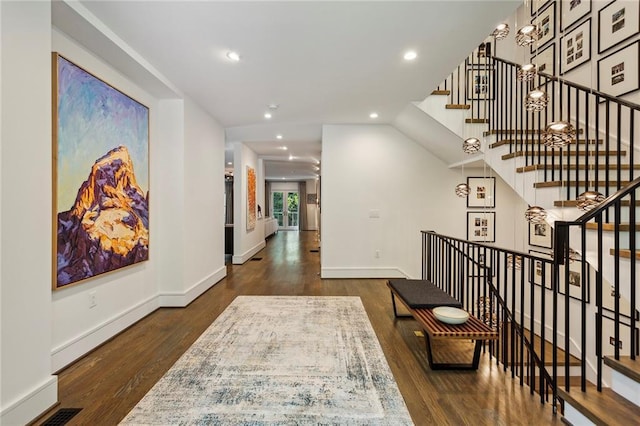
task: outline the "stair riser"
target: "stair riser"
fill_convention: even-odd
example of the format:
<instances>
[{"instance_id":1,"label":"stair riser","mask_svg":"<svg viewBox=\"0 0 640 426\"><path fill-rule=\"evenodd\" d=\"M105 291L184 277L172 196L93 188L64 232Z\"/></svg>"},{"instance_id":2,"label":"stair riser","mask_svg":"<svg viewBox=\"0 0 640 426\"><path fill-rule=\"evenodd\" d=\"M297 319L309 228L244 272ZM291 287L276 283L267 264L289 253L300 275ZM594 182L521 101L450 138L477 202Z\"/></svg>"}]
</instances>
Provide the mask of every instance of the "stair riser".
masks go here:
<instances>
[{"instance_id":1,"label":"stair riser","mask_svg":"<svg viewBox=\"0 0 640 426\"><path fill-rule=\"evenodd\" d=\"M571 425L588 426L595 426L595 423L591 422L590 420L577 410L570 405L570 404L565 402L563 418Z\"/></svg>"},{"instance_id":2,"label":"stair riser","mask_svg":"<svg viewBox=\"0 0 640 426\"><path fill-rule=\"evenodd\" d=\"M640 406L640 383L639 383L620 373L616 371L612 371L611 380L612 378L612 389L617 393L633 403L638 406Z\"/></svg>"}]
</instances>

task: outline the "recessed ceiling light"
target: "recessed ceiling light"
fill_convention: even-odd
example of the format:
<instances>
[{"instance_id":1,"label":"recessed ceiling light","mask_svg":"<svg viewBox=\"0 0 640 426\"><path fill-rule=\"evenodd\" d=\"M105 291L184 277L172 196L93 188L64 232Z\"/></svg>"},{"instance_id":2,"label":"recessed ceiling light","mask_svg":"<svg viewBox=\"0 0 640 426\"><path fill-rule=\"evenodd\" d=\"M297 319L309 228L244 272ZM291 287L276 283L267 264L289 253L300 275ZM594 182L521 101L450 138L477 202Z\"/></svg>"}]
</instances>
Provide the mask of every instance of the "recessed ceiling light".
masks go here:
<instances>
[{"instance_id":1,"label":"recessed ceiling light","mask_svg":"<svg viewBox=\"0 0 640 426\"><path fill-rule=\"evenodd\" d=\"M240 59L240 57L238 53L233 51L229 51L226 55L228 59L234 62L238 62Z\"/></svg>"},{"instance_id":2,"label":"recessed ceiling light","mask_svg":"<svg viewBox=\"0 0 640 426\"><path fill-rule=\"evenodd\" d=\"M277 110L279 107L279 105L277 104L269 104L268 107L270 110Z\"/></svg>"},{"instance_id":3,"label":"recessed ceiling light","mask_svg":"<svg viewBox=\"0 0 640 426\"><path fill-rule=\"evenodd\" d=\"M268 113L268 112L264 114L264 118L267 119L273 118L272 117L271 113Z\"/></svg>"},{"instance_id":4,"label":"recessed ceiling light","mask_svg":"<svg viewBox=\"0 0 640 426\"><path fill-rule=\"evenodd\" d=\"M227 165L232 165L233 163L232 162L228 162Z\"/></svg>"},{"instance_id":5,"label":"recessed ceiling light","mask_svg":"<svg viewBox=\"0 0 640 426\"><path fill-rule=\"evenodd\" d=\"M289 158L289 160L293 160L294 156L293 158L293 155L290 155Z\"/></svg>"},{"instance_id":6,"label":"recessed ceiling light","mask_svg":"<svg viewBox=\"0 0 640 426\"><path fill-rule=\"evenodd\" d=\"M372 119L378 118L378 114L375 112L371 112L373 113L370 113L369 117Z\"/></svg>"},{"instance_id":7,"label":"recessed ceiling light","mask_svg":"<svg viewBox=\"0 0 640 426\"><path fill-rule=\"evenodd\" d=\"M414 60L417 58L417 53L414 51L406 51L404 55L404 59L409 61Z\"/></svg>"},{"instance_id":8,"label":"recessed ceiling light","mask_svg":"<svg viewBox=\"0 0 640 426\"><path fill-rule=\"evenodd\" d=\"M281 139L283 138L282 134L278 134L277 133L276 138L280 140Z\"/></svg>"},{"instance_id":9,"label":"recessed ceiling light","mask_svg":"<svg viewBox=\"0 0 640 426\"><path fill-rule=\"evenodd\" d=\"M286 151L288 149L287 146L283 146L281 147L279 148Z\"/></svg>"}]
</instances>

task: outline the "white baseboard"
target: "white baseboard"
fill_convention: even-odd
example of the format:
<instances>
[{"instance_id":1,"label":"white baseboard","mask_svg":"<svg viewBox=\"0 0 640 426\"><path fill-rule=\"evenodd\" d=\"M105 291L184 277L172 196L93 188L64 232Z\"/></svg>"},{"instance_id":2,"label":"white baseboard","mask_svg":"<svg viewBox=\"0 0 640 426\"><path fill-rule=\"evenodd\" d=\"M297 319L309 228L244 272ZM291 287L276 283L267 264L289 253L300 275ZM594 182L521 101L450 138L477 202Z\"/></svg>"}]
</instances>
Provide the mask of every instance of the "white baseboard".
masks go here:
<instances>
[{"instance_id":1,"label":"white baseboard","mask_svg":"<svg viewBox=\"0 0 640 426\"><path fill-rule=\"evenodd\" d=\"M107 340L154 311L159 307L158 302L158 297L155 295L147 299L94 327L74 338L53 349L51 353L52 367L53 371L57 371L74 361L95 348Z\"/></svg>"},{"instance_id":2,"label":"white baseboard","mask_svg":"<svg viewBox=\"0 0 640 426\"><path fill-rule=\"evenodd\" d=\"M242 264L249 260L254 255L261 250L266 247L266 243L263 239L260 243L248 250L244 253L240 255L234 255L232 258L232 264Z\"/></svg>"},{"instance_id":3,"label":"white baseboard","mask_svg":"<svg viewBox=\"0 0 640 426\"><path fill-rule=\"evenodd\" d=\"M0 412L0 425L10 426L27 424L48 410L58 402L58 380L57 376L50 376L40 385L22 397L2 408Z\"/></svg>"},{"instance_id":4,"label":"white baseboard","mask_svg":"<svg viewBox=\"0 0 640 426\"><path fill-rule=\"evenodd\" d=\"M355 279L359 278L364 279L389 278L407 278L407 275L403 271L398 268L392 267L377 267L373 268L369 267L353 267L341 268L326 267L321 269L321 278L348 278Z\"/></svg>"},{"instance_id":5,"label":"white baseboard","mask_svg":"<svg viewBox=\"0 0 640 426\"><path fill-rule=\"evenodd\" d=\"M226 276L226 266L222 266L221 268L202 279L184 292L161 293L158 295L159 307L185 307L199 296Z\"/></svg>"}]
</instances>

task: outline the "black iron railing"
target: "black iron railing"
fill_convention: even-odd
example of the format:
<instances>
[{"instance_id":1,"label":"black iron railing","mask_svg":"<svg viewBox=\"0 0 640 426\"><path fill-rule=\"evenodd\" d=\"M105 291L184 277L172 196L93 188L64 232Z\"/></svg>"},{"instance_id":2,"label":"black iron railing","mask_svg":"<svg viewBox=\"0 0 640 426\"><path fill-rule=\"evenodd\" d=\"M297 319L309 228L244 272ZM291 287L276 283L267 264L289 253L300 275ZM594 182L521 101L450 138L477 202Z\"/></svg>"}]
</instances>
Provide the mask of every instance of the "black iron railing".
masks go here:
<instances>
[{"instance_id":1,"label":"black iron railing","mask_svg":"<svg viewBox=\"0 0 640 426\"><path fill-rule=\"evenodd\" d=\"M553 250L547 258L423 231L423 279L428 279L461 301L467 310L501 330L501 339L490 347L496 361L541 395L541 401L548 401L551 392L555 410L559 378L566 377L563 387L569 392L571 377L579 376L581 391L587 391L587 381L595 381L601 391L604 355L637 357L640 352L637 272L640 255L636 241L640 226L637 222L638 193L640 165L635 164L636 128L640 123L640 106L596 90L541 72L529 81L517 80L519 65L490 55L486 48L483 52L474 51L438 88L449 93L449 103L470 105L472 122L488 122L488 134L495 135L495 141L509 146L507 158L521 158L520 172L538 170L541 186L559 186L561 196L555 207L573 206L578 195L586 191L597 191L608 198L597 207L574 221L556 221ZM559 150L543 145L543 131L552 121L568 121L577 131L577 141ZM549 105L539 113L525 110L525 97L532 89L543 89L549 97Z\"/></svg>"},{"instance_id":2,"label":"black iron railing","mask_svg":"<svg viewBox=\"0 0 640 426\"><path fill-rule=\"evenodd\" d=\"M549 350L544 343L549 334L555 334L555 329L550 327L556 314L551 308L550 299L552 298L550 269L551 261L537 256L437 234L432 231L422 231L422 279L428 280L460 301L467 311L500 332L500 339L489 343L490 353L505 371L518 378L522 385L527 384L530 388L531 393L538 392L542 402L547 402L554 393L556 380L549 372L547 367ZM539 286L531 283L540 282Z\"/></svg>"},{"instance_id":3,"label":"black iron railing","mask_svg":"<svg viewBox=\"0 0 640 426\"><path fill-rule=\"evenodd\" d=\"M494 81L490 117L490 132L496 135L497 141L510 140L510 154L524 158L524 167L534 167L542 171L544 182L558 182L564 191L566 200L572 200L586 190L598 191L607 196L622 188L635 177L638 166L634 165L634 152L637 146L635 127L640 119L640 105L635 104L555 76L537 73L532 81L518 81L517 74L520 66L512 62L494 57L492 63ZM577 131L577 141L561 149L553 149L543 146L542 132L552 121L568 121ZM534 87L545 91L550 100L547 108L538 112L529 112L524 108L525 98Z\"/></svg>"},{"instance_id":4,"label":"black iron railing","mask_svg":"<svg viewBox=\"0 0 640 426\"><path fill-rule=\"evenodd\" d=\"M608 352L618 359L625 354L635 360L639 353L638 325L637 270L640 252L637 246L637 233L640 229L637 223L636 212L638 191L640 187L640 178L636 178L630 184L610 196L597 207L573 221L555 221L554 256L556 264L555 272L562 281L562 271L566 271L564 279L570 269L561 266L570 265L576 254L570 249L580 246L580 253L587 257L591 252L593 258L588 260L595 269L595 347L591 348L597 360L596 384L599 391L602 387L602 370L603 358ZM563 312L567 322L576 310L564 305ZM584 296L580 309L581 319L586 319L587 307ZM586 341L588 331L584 330L581 340ZM613 275L612 283L605 279L605 275ZM613 350L604 350L613 345ZM569 285L568 278L565 282Z\"/></svg>"}]
</instances>

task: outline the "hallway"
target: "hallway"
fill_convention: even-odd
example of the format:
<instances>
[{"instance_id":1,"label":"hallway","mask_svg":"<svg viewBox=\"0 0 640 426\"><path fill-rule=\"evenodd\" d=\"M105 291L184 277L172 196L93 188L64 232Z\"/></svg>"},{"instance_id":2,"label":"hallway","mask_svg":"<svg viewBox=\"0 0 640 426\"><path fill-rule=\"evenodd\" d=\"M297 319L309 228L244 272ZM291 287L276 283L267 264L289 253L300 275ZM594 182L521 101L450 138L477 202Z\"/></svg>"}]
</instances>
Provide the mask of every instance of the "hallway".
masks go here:
<instances>
[{"instance_id":1,"label":"hallway","mask_svg":"<svg viewBox=\"0 0 640 426\"><path fill-rule=\"evenodd\" d=\"M320 257L317 237L315 232L293 232L279 232L268 240L266 248L243 265L229 265L226 277L185 308L161 308L76 362L59 372L59 405L33 424L40 424L59 408L83 408L69 425L113 425L118 423L237 295L347 295L360 297L413 419L416 425L534 425L561 424L560 416L553 416L550 404L541 405L538 396L529 394L529 389L520 385L484 354L478 372L460 371L431 371L427 365L423 339L415 336L416 322L412 320L394 320L388 290L383 279L320 280Z\"/></svg>"}]
</instances>

